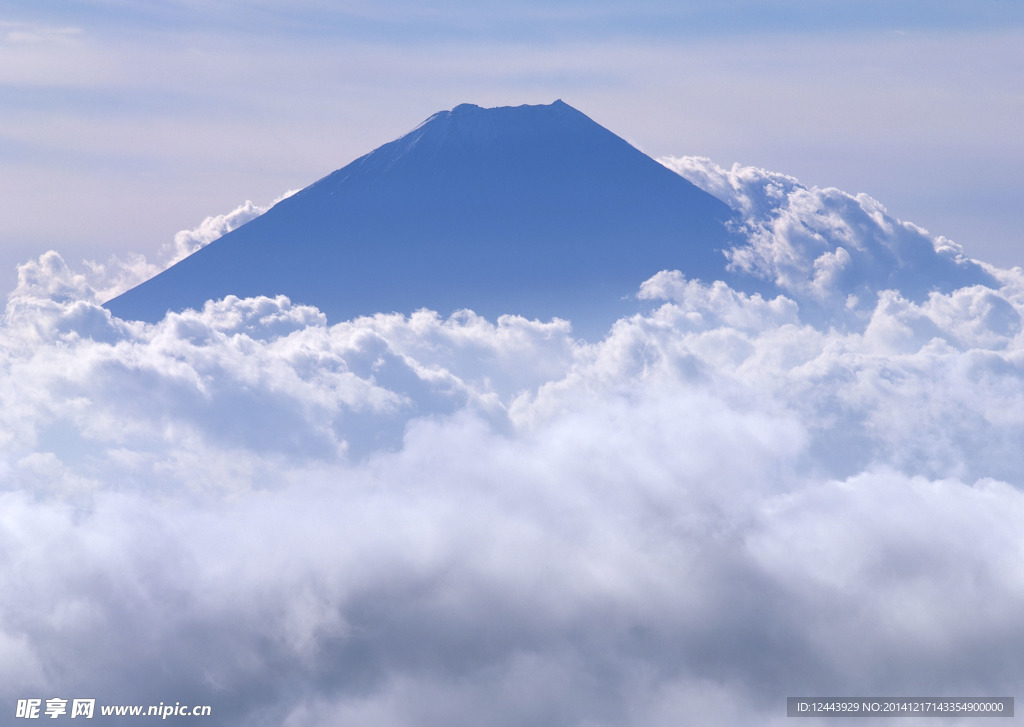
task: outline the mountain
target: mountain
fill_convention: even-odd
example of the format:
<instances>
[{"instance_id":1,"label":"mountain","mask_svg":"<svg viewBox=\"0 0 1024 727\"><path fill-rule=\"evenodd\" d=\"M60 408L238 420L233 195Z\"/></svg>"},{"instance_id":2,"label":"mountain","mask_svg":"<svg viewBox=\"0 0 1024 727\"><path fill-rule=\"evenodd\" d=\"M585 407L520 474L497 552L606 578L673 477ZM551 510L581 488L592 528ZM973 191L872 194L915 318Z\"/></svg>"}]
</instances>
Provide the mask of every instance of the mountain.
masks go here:
<instances>
[{"instance_id":1,"label":"mountain","mask_svg":"<svg viewBox=\"0 0 1024 727\"><path fill-rule=\"evenodd\" d=\"M377 149L275 205L272 209L106 304L119 318L150 320L232 294L242 297L285 294L295 303L317 305L331 323L380 312L408 313L426 307L445 315L466 307L491 319L507 312L545 320L555 316L571 319L575 333L588 337L603 334L614 320L639 308L634 295L642 282L662 270L681 270L689 279L724 280L739 291L795 297L804 315L823 321L835 319L834 300L863 300L869 310L879 290L894 289L919 302L935 289L946 292L969 284L997 285L992 277L975 263L936 249L930 237L842 193L817 190L820 226L789 229L767 220L741 219L729 207L560 100L548 105L484 109L467 103L433 115L413 131ZM749 273L727 271L724 250L743 247L758 260ZM743 238L728 231L729 221L749 235ZM849 218L845 234L835 221Z\"/></svg>"},{"instance_id":2,"label":"mountain","mask_svg":"<svg viewBox=\"0 0 1024 727\"><path fill-rule=\"evenodd\" d=\"M200 307L208 299L285 294L294 302L317 305L332 323L365 314L431 308L445 315L464 307L491 318L507 312L542 318L569 317L577 330L604 325L630 309L628 301L643 280L663 269L682 269L690 278L723 279L729 236L724 224L734 213L725 205L560 100L549 105L490 108L466 104L433 115L413 131L377 149L275 205L272 209L106 304L118 317L156 321L168 311Z\"/></svg>"}]
</instances>

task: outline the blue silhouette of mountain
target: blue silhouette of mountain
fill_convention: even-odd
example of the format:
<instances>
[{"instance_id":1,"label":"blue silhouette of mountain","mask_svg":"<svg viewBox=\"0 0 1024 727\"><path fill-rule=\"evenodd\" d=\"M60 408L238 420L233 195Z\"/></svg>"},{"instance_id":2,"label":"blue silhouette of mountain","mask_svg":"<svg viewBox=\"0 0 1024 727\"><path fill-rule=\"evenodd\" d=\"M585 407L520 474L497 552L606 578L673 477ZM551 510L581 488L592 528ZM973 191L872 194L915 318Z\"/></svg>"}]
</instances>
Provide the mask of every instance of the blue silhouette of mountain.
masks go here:
<instances>
[{"instance_id":1,"label":"blue silhouette of mountain","mask_svg":"<svg viewBox=\"0 0 1024 727\"><path fill-rule=\"evenodd\" d=\"M379 312L409 313L425 306L446 315L464 307L493 319L505 312L540 318L568 317L577 331L606 325L630 308L629 300L643 280L663 269L681 269L691 278L724 279L729 234L724 225L733 212L726 206L564 102L547 105L484 109L468 103L432 116L413 131L381 147L275 205L272 209L105 305L118 317L156 321L167 311L201 307L209 299L285 294L294 302L317 305L332 322Z\"/></svg>"}]
</instances>

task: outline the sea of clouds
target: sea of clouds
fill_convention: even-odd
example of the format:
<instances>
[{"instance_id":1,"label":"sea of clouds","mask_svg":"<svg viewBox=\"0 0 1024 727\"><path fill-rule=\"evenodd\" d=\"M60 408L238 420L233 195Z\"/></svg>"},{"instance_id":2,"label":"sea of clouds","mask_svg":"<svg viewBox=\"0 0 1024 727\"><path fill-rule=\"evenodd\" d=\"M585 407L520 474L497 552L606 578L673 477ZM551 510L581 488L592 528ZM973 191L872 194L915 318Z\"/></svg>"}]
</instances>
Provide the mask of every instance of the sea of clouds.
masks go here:
<instances>
[{"instance_id":1,"label":"sea of clouds","mask_svg":"<svg viewBox=\"0 0 1024 727\"><path fill-rule=\"evenodd\" d=\"M783 725L787 696L1012 696L1024 677L1024 272L986 267L991 283L936 293L906 271L938 271L963 254L952 242L890 217L878 202L748 167L722 169L704 158L664 160L741 214L732 264L774 282L781 294L763 297L665 270L638 288L648 312L618 321L601 341L578 340L568 322L437 314L379 315L329 326L320 312L279 298L225 299L151 325L114 319L99 303L262 211L251 204L179 237L157 265L140 258L71 268L53 251L22 267L0 333L0 707L25 698L95 698L99 704L211 704L203 724L304 727L344 725Z\"/></svg>"}]
</instances>

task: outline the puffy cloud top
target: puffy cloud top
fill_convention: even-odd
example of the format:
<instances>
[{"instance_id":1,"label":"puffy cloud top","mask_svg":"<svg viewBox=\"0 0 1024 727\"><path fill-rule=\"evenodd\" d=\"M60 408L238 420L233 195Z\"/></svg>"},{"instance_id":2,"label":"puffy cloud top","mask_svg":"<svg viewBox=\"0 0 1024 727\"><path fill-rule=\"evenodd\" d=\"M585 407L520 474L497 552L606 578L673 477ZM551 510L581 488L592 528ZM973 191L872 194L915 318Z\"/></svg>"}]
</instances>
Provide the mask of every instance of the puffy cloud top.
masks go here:
<instances>
[{"instance_id":1,"label":"puffy cloud top","mask_svg":"<svg viewBox=\"0 0 1024 727\"><path fill-rule=\"evenodd\" d=\"M995 285L992 274L965 257L960 247L945 238L934 238L916 225L892 218L879 202L864 194L851 195L834 188L805 188L792 177L738 164L726 171L704 157L665 158L662 162L710 193L715 194L742 214L737 228L742 242L728 252L731 268L769 281L803 305L805 319L831 323L848 322L852 316L862 321L872 313L878 292L893 288L908 298L920 301L933 291L948 292L972 284Z\"/></svg>"}]
</instances>

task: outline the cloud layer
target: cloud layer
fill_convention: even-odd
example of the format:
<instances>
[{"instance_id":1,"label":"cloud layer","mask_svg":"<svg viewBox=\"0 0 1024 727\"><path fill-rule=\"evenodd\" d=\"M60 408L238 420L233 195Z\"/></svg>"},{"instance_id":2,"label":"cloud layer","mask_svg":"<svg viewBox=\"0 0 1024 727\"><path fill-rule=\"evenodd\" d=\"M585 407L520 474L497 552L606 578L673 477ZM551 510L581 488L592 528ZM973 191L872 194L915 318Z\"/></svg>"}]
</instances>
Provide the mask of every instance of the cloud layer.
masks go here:
<instances>
[{"instance_id":1,"label":"cloud layer","mask_svg":"<svg viewBox=\"0 0 1024 727\"><path fill-rule=\"evenodd\" d=\"M72 272L55 252L23 267L0 336L0 589L0 702L32 697L96 698L104 703L212 705L212 725L535 725L783 724L786 696L1010 696L1024 674L1020 553L1024 551L1024 394L1024 274L988 268L989 285L900 293L890 262L920 255L956 260L955 246L887 216L877 202L749 168L721 169L700 158L672 164L743 212L746 242L733 259L774 279L786 295L760 296L666 270L642 285L649 312L617 322L600 343L578 341L567 322L420 313L408 317L380 315L328 327L320 312L279 299L228 299L148 325L119 321L96 304L123 276L111 267Z\"/></svg>"}]
</instances>

